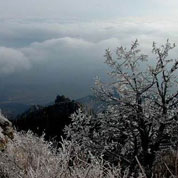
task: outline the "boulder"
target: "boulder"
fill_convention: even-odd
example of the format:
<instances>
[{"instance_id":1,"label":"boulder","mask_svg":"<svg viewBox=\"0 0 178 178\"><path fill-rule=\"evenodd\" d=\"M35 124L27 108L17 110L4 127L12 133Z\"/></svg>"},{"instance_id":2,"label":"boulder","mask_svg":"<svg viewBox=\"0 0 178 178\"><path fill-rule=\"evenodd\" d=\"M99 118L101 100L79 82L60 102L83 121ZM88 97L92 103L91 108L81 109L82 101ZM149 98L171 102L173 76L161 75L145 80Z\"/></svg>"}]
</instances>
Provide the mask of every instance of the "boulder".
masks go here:
<instances>
[{"instance_id":1,"label":"boulder","mask_svg":"<svg viewBox=\"0 0 178 178\"><path fill-rule=\"evenodd\" d=\"M1 151L4 150L9 140L10 138L10 140L13 139L14 136L13 131L12 123L1 114L0 115L0 149Z\"/></svg>"}]
</instances>

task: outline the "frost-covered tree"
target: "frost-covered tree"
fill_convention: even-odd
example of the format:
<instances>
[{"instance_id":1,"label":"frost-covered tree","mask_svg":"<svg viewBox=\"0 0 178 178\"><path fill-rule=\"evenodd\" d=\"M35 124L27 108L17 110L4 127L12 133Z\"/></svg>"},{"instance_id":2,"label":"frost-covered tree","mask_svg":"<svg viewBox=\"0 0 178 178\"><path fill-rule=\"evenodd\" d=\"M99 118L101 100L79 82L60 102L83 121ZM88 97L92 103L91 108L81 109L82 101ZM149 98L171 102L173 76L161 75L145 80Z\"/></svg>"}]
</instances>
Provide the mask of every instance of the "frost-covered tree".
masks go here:
<instances>
[{"instance_id":1,"label":"frost-covered tree","mask_svg":"<svg viewBox=\"0 0 178 178\"><path fill-rule=\"evenodd\" d=\"M178 60L169 59L168 53L175 47L175 44L171 45L168 39L165 45L158 48L154 42L152 50L154 55L154 59L142 54L138 46L138 41L136 40L129 49L121 47L117 48L115 57L108 48L105 55L106 59L105 63L112 68L109 74L111 77L111 82L106 84L102 83L99 78L96 81L96 86L94 89L95 94L102 100L108 103L108 109L104 112L99 114L94 118L85 114L80 111L72 116L73 122L66 130L68 136L82 144L84 149L89 150L97 154L103 154L106 159L114 163L120 160L127 165L129 165L132 171L138 159L149 175L149 170L151 170L158 154L160 152L171 147L176 148L178 141L178 85L177 68L178 70Z\"/></svg>"}]
</instances>

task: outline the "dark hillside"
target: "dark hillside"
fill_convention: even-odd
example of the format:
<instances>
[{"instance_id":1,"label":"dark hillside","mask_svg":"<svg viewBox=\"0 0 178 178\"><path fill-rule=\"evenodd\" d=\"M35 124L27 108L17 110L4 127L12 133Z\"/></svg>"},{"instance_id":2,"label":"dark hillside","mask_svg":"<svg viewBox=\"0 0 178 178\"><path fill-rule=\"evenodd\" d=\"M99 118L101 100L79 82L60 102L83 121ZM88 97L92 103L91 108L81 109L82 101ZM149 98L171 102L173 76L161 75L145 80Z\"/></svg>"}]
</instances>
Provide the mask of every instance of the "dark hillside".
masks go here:
<instances>
[{"instance_id":1,"label":"dark hillside","mask_svg":"<svg viewBox=\"0 0 178 178\"><path fill-rule=\"evenodd\" d=\"M26 131L30 130L40 136L44 133L45 133L45 138L48 140L55 139L53 140L59 141L63 133L62 131L65 125L69 124L71 122L70 115L76 111L79 107L79 105L75 102L63 96L57 96L56 101L55 99L55 104L48 106L44 107L40 106L32 106L29 110L18 117L13 123L17 130L22 130Z\"/></svg>"}]
</instances>

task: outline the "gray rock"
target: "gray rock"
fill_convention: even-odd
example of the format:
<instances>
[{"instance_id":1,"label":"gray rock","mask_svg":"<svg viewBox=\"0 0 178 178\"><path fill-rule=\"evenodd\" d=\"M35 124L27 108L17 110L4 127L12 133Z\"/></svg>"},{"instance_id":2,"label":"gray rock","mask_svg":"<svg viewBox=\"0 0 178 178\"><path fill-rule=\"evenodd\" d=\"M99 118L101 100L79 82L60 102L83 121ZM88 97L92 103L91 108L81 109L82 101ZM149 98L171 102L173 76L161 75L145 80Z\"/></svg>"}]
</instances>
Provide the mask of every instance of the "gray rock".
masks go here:
<instances>
[{"instance_id":1,"label":"gray rock","mask_svg":"<svg viewBox=\"0 0 178 178\"><path fill-rule=\"evenodd\" d=\"M13 132L12 123L0 113L0 150L4 150L6 146L6 143L7 145L9 139L13 139L14 135Z\"/></svg>"}]
</instances>

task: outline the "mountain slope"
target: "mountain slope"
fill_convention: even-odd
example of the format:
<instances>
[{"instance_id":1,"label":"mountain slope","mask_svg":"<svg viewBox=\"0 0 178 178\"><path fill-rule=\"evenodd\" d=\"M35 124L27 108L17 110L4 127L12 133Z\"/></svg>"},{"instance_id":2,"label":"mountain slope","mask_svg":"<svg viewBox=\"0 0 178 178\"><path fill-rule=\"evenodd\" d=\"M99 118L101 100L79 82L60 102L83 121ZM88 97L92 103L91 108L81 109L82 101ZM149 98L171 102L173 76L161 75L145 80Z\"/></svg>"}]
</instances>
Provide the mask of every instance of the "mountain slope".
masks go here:
<instances>
[{"instance_id":1,"label":"mountain slope","mask_svg":"<svg viewBox=\"0 0 178 178\"><path fill-rule=\"evenodd\" d=\"M13 123L17 129L18 130L23 130L27 131L30 130L37 134L37 135L41 135L45 132L45 137L48 141L53 139L57 141L61 140L60 139L63 134L63 127L71 122L70 115L76 111L79 107L79 104L69 99L64 97L65 96L57 96L56 101L55 99L55 104L48 106L44 107L40 106L34 106L32 107L27 111L18 117Z\"/></svg>"}]
</instances>

